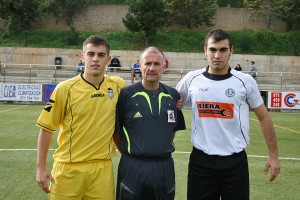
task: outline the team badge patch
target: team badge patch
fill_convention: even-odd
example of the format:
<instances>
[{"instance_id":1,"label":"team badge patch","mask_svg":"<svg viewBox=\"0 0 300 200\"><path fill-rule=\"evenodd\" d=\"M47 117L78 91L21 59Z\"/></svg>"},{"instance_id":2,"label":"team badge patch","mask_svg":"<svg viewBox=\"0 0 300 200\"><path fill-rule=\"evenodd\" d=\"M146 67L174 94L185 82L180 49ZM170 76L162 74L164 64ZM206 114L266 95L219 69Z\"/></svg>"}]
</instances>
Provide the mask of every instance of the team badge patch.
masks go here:
<instances>
[{"instance_id":1,"label":"team badge patch","mask_svg":"<svg viewBox=\"0 0 300 200\"><path fill-rule=\"evenodd\" d=\"M108 97L111 99L113 99L114 95L113 90L110 88L108 88Z\"/></svg>"},{"instance_id":2,"label":"team badge patch","mask_svg":"<svg viewBox=\"0 0 300 200\"><path fill-rule=\"evenodd\" d=\"M232 97L236 94L235 93L234 89L230 88L229 88L225 91L225 95L228 97Z\"/></svg>"},{"instance_id":3,"label":"team badge patch","mask_svg":"<svg viewBox=\"0 0 300 200\"><path fill-rule=\"evenodd\" d=\"M171 123L175 123L175 115L174 110L169 110L167 111L168 115L168 122Z\"/></svg>"}]
</instances>

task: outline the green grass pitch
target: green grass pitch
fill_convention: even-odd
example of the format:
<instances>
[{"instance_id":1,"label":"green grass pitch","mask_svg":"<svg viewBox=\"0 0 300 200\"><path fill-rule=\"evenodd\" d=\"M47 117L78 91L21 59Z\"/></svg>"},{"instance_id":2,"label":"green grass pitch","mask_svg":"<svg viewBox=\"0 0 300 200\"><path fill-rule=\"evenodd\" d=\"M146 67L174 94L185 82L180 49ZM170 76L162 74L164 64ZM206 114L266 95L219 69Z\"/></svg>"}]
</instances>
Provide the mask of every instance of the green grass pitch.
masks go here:
<instances>
[{"instance_id":1,"label":"green grass pitch","mask_svg":"<svg viewBox=\"0 0 300 200\"><path fill-rule=\"evenodd\" d=\"M38 200L47 199L47 195L38 187L35 180L36 145L39 129L34 125L43 107L40 105L21 105L2 103L0 106L0 200ZM281 173L274 182L269 182L269 175L263 175L264 166L268 153L267 148L254 114L250 112L250 121L251 143L246 150L248 154L250 173L250 182L251 200L299 200L300 170L300 113L294 113L272 112L271 115L276 129L281 163ZM184 110L185 117L187 126L187 130L178 132L175 138L176 151L173 156L175 162L176 178L176 200L186 200L187 165L188 166L189 153L192 148L190 141L190 134L191 110ZM120 156L118 152L117 155L113 158L116 175L118 162ZM51 150L48 156L48 167L52 168L52 155L53 151ZM51 149L56 148L56 140L53 138Z\"/></svg>"}]
</instances>

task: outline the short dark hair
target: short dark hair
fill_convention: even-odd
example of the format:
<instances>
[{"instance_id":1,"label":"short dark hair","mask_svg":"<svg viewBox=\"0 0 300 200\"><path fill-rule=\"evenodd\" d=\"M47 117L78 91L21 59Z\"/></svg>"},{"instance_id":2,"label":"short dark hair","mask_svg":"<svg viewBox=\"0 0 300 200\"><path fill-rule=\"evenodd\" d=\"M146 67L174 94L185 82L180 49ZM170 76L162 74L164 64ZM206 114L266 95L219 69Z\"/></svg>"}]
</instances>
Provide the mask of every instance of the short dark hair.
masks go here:
<instances>
[{"instance_id":1,"label":"short dark hair","mask_svg":"<svg viewBox=\"0 0 300 200\"><path fill-rule=\"evenodd\" d=\"M214 29L212 30L206 35L205 40L204 46L207 46L208 42L208 41L211 37L216 42L227 39L229 40L229 45L231 49L232 45L232 40L230 34L225 31L221 29Z\"/></svg>"},{"instance_id":2,"label":"short dark hair","mask_svg":"<svg viewBox=\"0 0 300 200\"><path fill-rule=\"evenodd\" d=\"M251 61L251 64L255 64L255 62L253 61Z\"/></svg>"},{"instance_id":3,"label":"short dark hair","mask_svg":"<svg viewBox=\"0 0 300 200\"><path fill-rule=\"evenodd\" d=\"M98 46L102 45L106 47L106 52L108 56L110 53L110 45L108 41L103 37L98 35L92 35L88 37L83 43L83 50L87 44L92 44L96 46Z\"/></svg>"}]
</instances>

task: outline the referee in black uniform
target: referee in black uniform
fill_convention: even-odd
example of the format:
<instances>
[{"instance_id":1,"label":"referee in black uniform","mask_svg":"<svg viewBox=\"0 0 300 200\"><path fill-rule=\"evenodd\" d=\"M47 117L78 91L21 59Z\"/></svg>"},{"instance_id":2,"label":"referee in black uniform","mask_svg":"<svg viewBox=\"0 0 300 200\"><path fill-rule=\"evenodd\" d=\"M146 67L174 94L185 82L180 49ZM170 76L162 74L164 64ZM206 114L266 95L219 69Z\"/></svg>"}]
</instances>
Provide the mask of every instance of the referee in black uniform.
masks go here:
<instances>
[{"instance_id":1,"label":"referee in black uniform","mask_svg":"<svg viewBox=\"0 0 300 200\"><path fill-rule=\"evenodd\" d=\"M175 89L159 82L164 71L165 56L157 47L147 47L141 54L140 58L142 77L142 81L123 89L120 94L117 106L117 111L116 132L114 135L114 140L118 148L122 154L119 164L116 195L118 200L173 200L175 196L175 180L174 163L171 154L175 150L173 142L176 130L185 130L185 124L182 112L176 108L176 103L180 98L179 94Z\"/></svg>"}]
</instances>

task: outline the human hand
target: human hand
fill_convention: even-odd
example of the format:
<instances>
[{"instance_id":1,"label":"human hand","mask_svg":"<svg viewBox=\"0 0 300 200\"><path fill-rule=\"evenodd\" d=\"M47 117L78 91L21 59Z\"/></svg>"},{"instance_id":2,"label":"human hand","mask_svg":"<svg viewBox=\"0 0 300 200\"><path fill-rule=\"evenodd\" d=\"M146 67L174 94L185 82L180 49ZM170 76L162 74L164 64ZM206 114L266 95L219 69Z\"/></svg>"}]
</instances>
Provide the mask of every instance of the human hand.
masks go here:
<instances>
[{"instance_id":1,"label":"human hand","mask_svg":"<svg viewBox=\"0 0 300 200\"><path fill-rule=\"evenodd\" d=\"M176 106L177 109L181 110L183 106L183 98L181 94L180 95L180 99L177 101Z\"/></svg>"},{"instance_id":2,"label":"human hand","mask_svg":"<svg viewBox=\"0 0 300 200\"><path fill-rule=\"evenodd\" d=\"M280 172L280 166L278 157L271 157L270 155L266 163L264 170L264 174L265 176L268 172L270 167L271 168L271 172L270 179L268 180L272 181L277 177Z\"/></svg>"},{"instance_id":3,"label":"human hand","mask_svg":"<svg viewBox=\"0 0 300 200\"><path fill-rule=\"evenodd\" d=\"M40 188L46 192L47 193L49 193L50 192L48 184L48 178L53 185L55 183L54 179L51 174L51 172L46 168L42 168L44 169L38 169L36 175L36 180Z\"/></svg>"}]
</instances>

